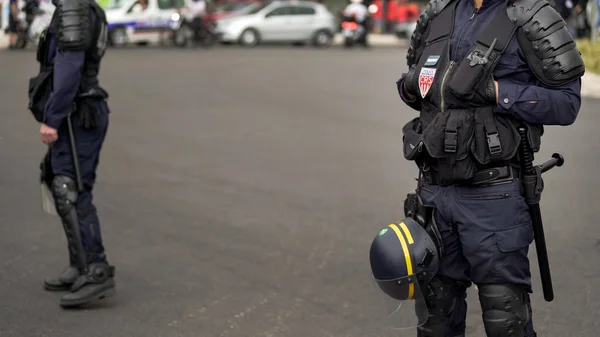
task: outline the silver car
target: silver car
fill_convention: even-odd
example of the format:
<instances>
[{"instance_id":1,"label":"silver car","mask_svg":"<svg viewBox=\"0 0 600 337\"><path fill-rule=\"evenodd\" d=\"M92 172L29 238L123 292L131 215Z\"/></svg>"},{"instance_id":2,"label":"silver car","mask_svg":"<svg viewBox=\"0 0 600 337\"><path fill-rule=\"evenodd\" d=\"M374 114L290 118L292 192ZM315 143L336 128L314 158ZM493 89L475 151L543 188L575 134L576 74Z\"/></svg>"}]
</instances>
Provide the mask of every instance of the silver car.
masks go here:
<instances>
[{"instance_id":1,"label":"silver car","mask_svg":"<svg viewBox=\"0 0 600 337\"><path fill-rule=\"evenodd\" d=\"M337 27L334 15L328 11L326 7L320 4L310 2L290 1L275 1L259 7L244 15L217 20L217 31L221 36L222 42L239 43L244 46L255 46L262 42L276 42L309 43L319 47L326 47L331 45L335 31Z\"/></svg>"}]
</instances>

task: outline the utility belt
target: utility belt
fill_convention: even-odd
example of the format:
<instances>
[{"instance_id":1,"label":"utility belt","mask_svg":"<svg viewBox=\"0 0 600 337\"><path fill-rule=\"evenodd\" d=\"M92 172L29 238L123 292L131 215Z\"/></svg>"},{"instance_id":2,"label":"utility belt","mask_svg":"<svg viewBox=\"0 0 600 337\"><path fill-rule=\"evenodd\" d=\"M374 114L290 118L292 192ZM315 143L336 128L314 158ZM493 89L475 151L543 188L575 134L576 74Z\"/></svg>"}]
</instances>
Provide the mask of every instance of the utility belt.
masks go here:
<instances>
[{"instance_id":1,"label":"utility belt","mask_svg":"<svg viewBox=\"0 0 600 337\"><path fill-rule=\"evenodd\" d=\"M475 172L472 178L464 180L446 180L438 172L431 170L421 171L421 182L433 185L447 186L451 185L474 186L494 185L512 182L520 177L520 170L512 165L504 165L506 166L501 166L482 169Z\"/></svg>"}]
</instances>

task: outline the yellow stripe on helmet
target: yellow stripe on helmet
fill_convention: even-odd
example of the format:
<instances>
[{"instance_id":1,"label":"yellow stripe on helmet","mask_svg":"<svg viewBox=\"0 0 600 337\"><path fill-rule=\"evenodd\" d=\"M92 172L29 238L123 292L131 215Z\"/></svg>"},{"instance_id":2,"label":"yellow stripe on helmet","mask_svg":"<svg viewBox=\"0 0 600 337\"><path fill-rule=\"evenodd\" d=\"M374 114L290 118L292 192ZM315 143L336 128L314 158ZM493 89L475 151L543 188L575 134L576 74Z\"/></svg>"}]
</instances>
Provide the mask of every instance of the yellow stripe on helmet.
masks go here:
<instances>
[{"instance_id":1,"label":"yellow stripe on helmet","mask_svg":"<svg viewBox=\"0 0 600 337\"><path fill-rule=\"evenodd\" d=\"M413 267L407 243L399 228L394 224L390 224L389 227L394 231L398 238L401 244L403 251L405 259L407 270L408 275L413 275ZM414 295L414 284L410 282L409 286L409 290L408 299L412 299Z\"/></svg>"},{"instance_id":2,"label":"yellow stripe on helmet","mask_svg":"<svg viewBox=\"0 0 600 337\"><path fill-rule=\"evenodd\" d=\"M399 226L400 225L404 233L408 240L408 243L412 245L413 243L414 245L414 240L410 231L404 222L400 222Z\"/></svg>"}]
</instances>

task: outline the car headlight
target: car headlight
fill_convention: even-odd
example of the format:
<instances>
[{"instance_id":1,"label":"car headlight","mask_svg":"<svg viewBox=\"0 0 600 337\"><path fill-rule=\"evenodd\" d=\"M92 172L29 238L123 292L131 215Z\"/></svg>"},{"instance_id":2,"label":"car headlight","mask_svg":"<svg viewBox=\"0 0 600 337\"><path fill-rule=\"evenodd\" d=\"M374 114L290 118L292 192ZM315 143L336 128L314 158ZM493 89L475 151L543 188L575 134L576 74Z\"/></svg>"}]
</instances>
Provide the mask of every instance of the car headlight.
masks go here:
<instances>
[{"instance_id":1,"label":"car headlight","mask_svg":"<svg viewBox=\"0 0 600 337\"><path fill-rule=\"evenodd\" d=\"M180 17L180 14L178 13L173 13L171 16L171 20L174 21L179 21Z\"/></svg>"},{"instance_id":2,"label":"car headlight","mask_svg":"<svg viewBox=\"0 0 600 337\"><path fill-rule=\"evenodd\" d=\"M378 12L378 6L374 4L372 4L368 7L368 11L370 14L374 14Z\"/></svg>"}]
</instances>

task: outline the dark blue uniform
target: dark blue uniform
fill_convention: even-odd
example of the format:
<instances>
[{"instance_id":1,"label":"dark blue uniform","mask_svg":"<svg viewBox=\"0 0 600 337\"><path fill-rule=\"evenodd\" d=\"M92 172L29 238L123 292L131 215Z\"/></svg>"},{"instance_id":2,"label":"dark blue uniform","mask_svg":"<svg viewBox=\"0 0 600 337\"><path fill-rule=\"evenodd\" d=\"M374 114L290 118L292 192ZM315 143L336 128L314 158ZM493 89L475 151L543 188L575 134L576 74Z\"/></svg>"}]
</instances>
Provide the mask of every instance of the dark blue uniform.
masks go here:
<instances>
[{"instance_id":1,"label":"dark blue uniform","mask_svg":"<svg viewBox=\"0 0 600 337\"><path fill-rule=\"evenodd\" d=\"M434 215L443 240L444 254L441 259L438 276L453 281L445 284L463 284L466 288L458 288L455 298L449 305L445 334L425 329L418 336L453 337L464 336L466 313L465 289L473 282L478 285L495 284L517 285L523 287L529 294L532 290L528 248L534 238L528 205L521 193L521 183L516 179L511 182L497 185L477 187L461 185L445 186L425 183L421 186L420 193L423 204L435 208ZM493 77L498 83L498 102L493 109L495 114L508 116L535 125L571 125L578 115L581 102L580 91L582 82L579 78L555 87L545 86L532 72L516 35L508 44L493 72ZM469 53L481 33L500 11L506 11L508 4L507 0L484 0L481 8L476 9L471 0L458 0L450 43L449 55L451 60L460 63ZM398 89L403 102L417 110L423 109L420 98L410 101L404 90L406 72L398 82ZM530 319L523 333L514 336L536 336ZM491 327L493 323L486 330L489 336L504 336L497 327ZM493 321L493 317L485 311L493 308L484 308L484 321Z\"/></svg>"},{"instance_id":2,"label":"dark blue uniform","mask_svg":"<svg viewBox=\"0 0 600 337\"><path fill-rule=\"evenodd\" d=\"M75 178L66 119L69 113L73 112L76 96L79 92L82 69L85 59L85 51L73 51L59 52L56 43L56 36L55 29L51 26L49 30L49 61L54 63L54 87L46 108L44 123L49 126L58 130L58 140L52 144L50 152L53 175L63 175ZM96 116L96 127L88 130L82 126L76 112L74 113L73 124L81 174L84 185L84 191L80 193L77 203L77 208L82 240L85 251L91 259L88 263L102 261L105 257L100 232L100 226L96 210L92 202L92 192L96 178L96 169L98 165L100 153L107 132L109 109L104 99L92 102L99 113Z\"/></svg>"},{"instance_id":3,"label":"dark blue uniform","mask_svg":"<svg viewBox=\"0 0 600 337\"><path fill-rule=\"evenodd\" d=\"M44 180L50 187L68 241L70 265L59 277L45 280L45 288L52 291L71 290L60 301L62 307L78 306L114 294L114 267L108 264L102 242L99 222L92 195L100 153L107 132L109 110L105 99L109 96L99 85L98 76L101 60L106 50L107 40L107 21L103 10L92 0L52 0L57 7L47 34L41 38L38 50L38 60L42 60L40 74L48 74L48 68L53 71L52 91L44 106L43 123L57 130L58 138L51 146L43 168L51 167L51 172L43 174ZM70 141L75 144L80 172L81 184L77 180L75 165ZM33 88L39 87L44 84L43 80L35 80ZM69 119L73 129L73 140L69 131Z\"/></svg>"}]
</instances>

